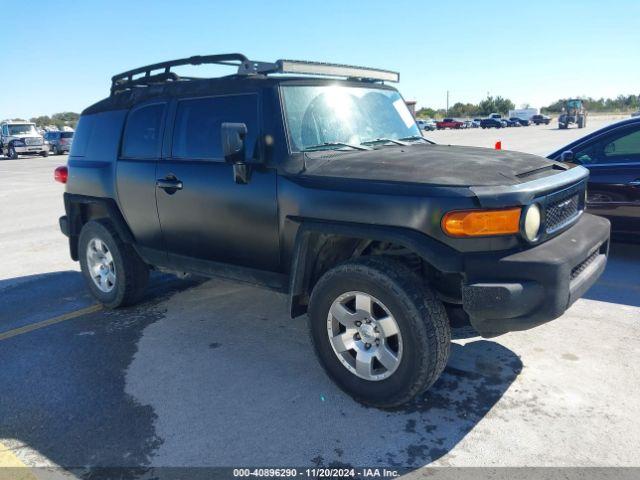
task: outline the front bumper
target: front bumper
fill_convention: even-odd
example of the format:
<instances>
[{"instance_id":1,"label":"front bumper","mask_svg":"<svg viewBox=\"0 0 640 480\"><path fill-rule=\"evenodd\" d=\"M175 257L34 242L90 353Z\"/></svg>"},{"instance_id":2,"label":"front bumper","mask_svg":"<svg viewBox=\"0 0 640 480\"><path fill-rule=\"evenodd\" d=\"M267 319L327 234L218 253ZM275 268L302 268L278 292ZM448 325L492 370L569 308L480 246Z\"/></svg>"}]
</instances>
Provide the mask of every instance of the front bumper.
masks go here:
<instances>
[{"instance_id":1,"label":"front bumper","mask_svg":"<svg viewBox=\"0 0 640 480\"><path fill-rule=\"evenodd\" d=\"M505 255L485 254L470 256L464 260L466 281L462 288L463 307L469 316L471 323L482 336L491 337L511 331L528 329L559 317L596 282L606 266L609 244L610 224L608 220L585 213L572 227L548 241L527 250Z\"/></svg>"},{"instance_id":2,"label":"front bumper","mask_svg":"<svg viewBox=\"0 0 640 480\"><path fill-rule=\"evenodd\" d=\"M14 148L17 154L30 154L44 152L49 150L48 145L36 145L16 146L14 144Z\"/></svg>"}]
</instances>

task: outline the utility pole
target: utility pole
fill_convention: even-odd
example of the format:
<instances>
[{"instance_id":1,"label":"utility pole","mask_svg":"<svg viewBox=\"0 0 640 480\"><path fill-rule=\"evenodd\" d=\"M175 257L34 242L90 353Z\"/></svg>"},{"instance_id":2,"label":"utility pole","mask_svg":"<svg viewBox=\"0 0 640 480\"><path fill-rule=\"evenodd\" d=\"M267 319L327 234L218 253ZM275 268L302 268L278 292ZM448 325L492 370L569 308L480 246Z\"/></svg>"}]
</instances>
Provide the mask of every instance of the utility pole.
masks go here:
<instances>
[{"instance_id":1,"label":"utility pole","mask_svg":"<svg viewBox=\"0 0 640 480\"><path fill-rule=\"evenodd\" d=\"M449 90L447 90L446 95L446 114L448 117L449 101Z\"/></svg>"}]
</instances>

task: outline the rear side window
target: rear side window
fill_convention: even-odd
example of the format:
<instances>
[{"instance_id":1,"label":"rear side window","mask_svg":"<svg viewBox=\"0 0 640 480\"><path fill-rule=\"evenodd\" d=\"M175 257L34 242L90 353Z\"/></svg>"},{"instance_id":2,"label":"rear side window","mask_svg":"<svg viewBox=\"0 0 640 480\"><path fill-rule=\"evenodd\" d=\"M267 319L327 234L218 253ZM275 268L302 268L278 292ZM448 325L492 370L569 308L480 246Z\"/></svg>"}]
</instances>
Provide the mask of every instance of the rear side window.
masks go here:
<instances>
[{"instance_id":1,"label":"rear side window","mask_svg":"<svg viewBox=\"0 0 640 480\"><path fill-rule=\"evenodd\" d=\"M73 132L61 132L60 135L61 138L72 138L73 136Z\"/></svg>"},{"instance_id":2,"label":"rear side window","mask_svg":"<svg viewBox=\"0 0 640 480\"><path fill-rule=\"evenodd\" d=\"M117 157L124 120L127 113L126 109L125 110L110 111L87 115L82 115L77 126L71 148L70 157L85 157L92 160L107 161L112 161Z\"/></svg>"},{"instance_id":3,"label":"rear side window","mask_svg":"<svg viewBox=\"0 0 640 480\"><path fill-rule=\"evenodd\" d=\"M128 117L125 128L122 155L128 158L156 158L160 156L161 138L161 130L165 107L165 104L152 104L135 109L131 111Z\"/></svg>"},{"instance_id":4,"label":"rear side window","mask_svg":"<svg viewBox=\"0 0 640 480\"><path fill-rule=\"evenodd\" d=\"M223 159L221 136L221 125L226 122L243 123L247 126L246 150L248 158L253 155L259 131L258 112L258 96L253 94L181 100L178 104L173 137L172 156L177 158L190 159Z\"/></svg>"}]
</instances>

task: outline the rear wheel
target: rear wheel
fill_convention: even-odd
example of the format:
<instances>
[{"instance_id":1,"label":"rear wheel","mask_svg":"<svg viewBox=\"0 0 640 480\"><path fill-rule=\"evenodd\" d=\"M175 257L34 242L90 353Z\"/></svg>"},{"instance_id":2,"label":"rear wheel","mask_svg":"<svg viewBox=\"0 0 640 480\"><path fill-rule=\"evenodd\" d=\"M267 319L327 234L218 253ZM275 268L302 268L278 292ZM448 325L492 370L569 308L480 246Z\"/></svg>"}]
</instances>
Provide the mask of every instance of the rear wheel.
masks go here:
<instances>
[{"instance_id":1,"label":"rear wheel","mask_svg":"<svg viewBox=\"0 0 640 480\"><path fill-rule=\"evenodd\" d=\"M450 328L443 305L412 271L397 261L378 257L368 257L339 265L323 275L313 290L310 302L309 314L311 335L316 353L326 372L343 390L362 403L382 408L390 408L406 403L431 386L441 374L449 357Z\"/></svg>"},{"instance_id":2,"label":"rear wheel","mask_svg":"<svg viewBox=\"0 0 640 480\"><path fill-rule=\"evenodd\" d=\"M93 296L107 307L112 308L134 304L139 300L148 282L149 270L147 266L136 253L132 246L121 241L112 225L107 221L89 221L82 229L79 240L79 254L82 273Z\"/></svg>"}]
</instances>

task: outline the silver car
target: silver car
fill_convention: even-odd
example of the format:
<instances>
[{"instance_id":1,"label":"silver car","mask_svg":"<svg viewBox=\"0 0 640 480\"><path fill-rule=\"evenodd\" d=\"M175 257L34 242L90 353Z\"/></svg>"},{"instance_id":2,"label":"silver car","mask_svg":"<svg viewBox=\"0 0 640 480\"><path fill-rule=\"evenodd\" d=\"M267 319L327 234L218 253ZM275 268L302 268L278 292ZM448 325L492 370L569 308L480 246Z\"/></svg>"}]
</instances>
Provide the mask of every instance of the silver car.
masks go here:
<instances>
[{"instance_id":1,"label":"silver car","mask_svg":"<svg viewBox=\"0 0 640 480\"><path fill-rule=\"evenodd\" d=\"M51 153L55 154L59 154L68 153L70 149L73 139L74 132L64 131L50 131L45 133L44 138L49 144L49 148Z\"/></svg>"}]
</instances>

